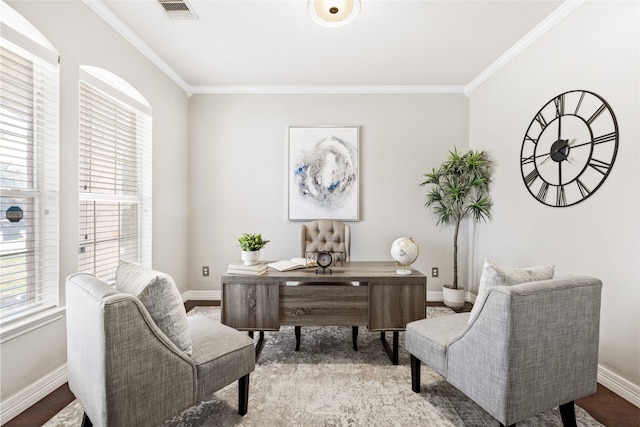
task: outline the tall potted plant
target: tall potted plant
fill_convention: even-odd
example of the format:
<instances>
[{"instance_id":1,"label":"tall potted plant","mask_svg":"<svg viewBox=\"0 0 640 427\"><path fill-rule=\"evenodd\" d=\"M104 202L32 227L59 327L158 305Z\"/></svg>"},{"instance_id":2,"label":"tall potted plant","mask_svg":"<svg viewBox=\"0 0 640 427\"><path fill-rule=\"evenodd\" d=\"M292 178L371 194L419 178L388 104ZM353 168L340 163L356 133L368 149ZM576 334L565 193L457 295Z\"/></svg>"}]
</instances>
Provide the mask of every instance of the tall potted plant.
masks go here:
<instances>
[{"instance_id":1,"label":"tall potted plant","mask_svg":"<svg viewBox=\"0 0 640 427\"><path fill-rule=\"evenodd\" d=\"M242 259L245 265L253 265L257 264L259 257L259 251L271 240L264 240L260 233L251 234L247 233L243 233L239 238L238 241L242 251Z\"/></svg>"},{"instance_id":2,"label":"tall potted plant","mask_svg":"<svg viewBox=\"0 0 640 427\"><path fill-rule=\"evenodd\" d=\"M490 211L492 204L489 194L489 187L491 171L491 162L486 152L471 150L463 154L454 149L438 169L433 168L432 172L424 174L425 180L420 186L428 186L425 208L431 208L437 218L437 225L454 224L454 237L453 258L454 276L452 285L443 286L444 304L452 308L457 309L464 307L464 288L458 286L458 237L460 224L468 215L476 222L491 219Z\"/></svg>"}]
</instances>

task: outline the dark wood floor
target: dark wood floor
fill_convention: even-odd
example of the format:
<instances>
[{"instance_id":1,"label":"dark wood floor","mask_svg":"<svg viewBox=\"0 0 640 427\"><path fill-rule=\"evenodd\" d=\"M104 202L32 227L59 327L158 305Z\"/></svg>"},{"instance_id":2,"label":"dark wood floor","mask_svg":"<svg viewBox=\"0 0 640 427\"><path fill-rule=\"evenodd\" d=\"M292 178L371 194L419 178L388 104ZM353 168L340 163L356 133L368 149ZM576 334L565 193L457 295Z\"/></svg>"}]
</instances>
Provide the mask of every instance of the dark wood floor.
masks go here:
<instances>
[{"instance_id":1,"label":"dark wood floor","mask_svg":"<svg viewBox=\"0 0 640 427\"><path fill-rule=\"evenodd\" d=\"M640 427L640 409L598 383L596 394L577 400L576 404L586 410L598 421L606 427ZM69 389L67 384L65 384L10 421L4 424L5 427L34 427L42 425L67 405L73 401L75 397ZM198 305L220 305L216 302L194 301L185 303L188 311ZM468 304L463 310L469 310L472 305ZM431 303L427 305L442 305L438 303Z\"/></svg>"}]
</instances>

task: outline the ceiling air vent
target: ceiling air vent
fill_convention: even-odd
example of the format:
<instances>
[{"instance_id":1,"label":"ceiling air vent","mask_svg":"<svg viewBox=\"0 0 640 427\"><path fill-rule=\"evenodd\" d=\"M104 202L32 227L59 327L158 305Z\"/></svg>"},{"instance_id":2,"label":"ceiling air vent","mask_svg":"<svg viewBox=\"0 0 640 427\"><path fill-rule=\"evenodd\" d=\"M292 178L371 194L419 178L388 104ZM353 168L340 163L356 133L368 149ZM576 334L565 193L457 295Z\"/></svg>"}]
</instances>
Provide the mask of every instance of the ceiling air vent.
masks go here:
<instances>
[{"instance_id":1,"label":"ceiling air vent","mask_svg":"<svg viewBox=\"0 0 640 427\"><path fill-rule=\"evenodd\" d=\"M172 19L198 19L197 15L191 8L187 1L183 0L158 0L158 1L164 9L168 16Z\"/></svg>"}]
</instances>

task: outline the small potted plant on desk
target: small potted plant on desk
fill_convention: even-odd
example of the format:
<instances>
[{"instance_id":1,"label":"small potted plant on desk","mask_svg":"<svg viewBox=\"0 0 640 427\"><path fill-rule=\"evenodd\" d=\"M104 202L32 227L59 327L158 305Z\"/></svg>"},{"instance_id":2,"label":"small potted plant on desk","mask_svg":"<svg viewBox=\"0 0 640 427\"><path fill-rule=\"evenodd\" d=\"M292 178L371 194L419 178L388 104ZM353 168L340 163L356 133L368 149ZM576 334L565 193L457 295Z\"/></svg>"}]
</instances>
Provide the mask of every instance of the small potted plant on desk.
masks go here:
<instances>
[{"instance_id":1,"label":"small potted plant on desk","mask_svg":"<svg viewBox=\"0 0 640 427\"><path fill-rule=\"evenodd\" d=\"M261 234L257 233L253 234L243 233L238 240L240 246L242 251L242 259L245 265L253 265L257 264L259 257L259 251L271 240L266 240L262 238Z\"/></svg>"},{"instance_id":2,"label":"small potted plant on desk","mask_svg":"<svg viewBox=\"0 0 640 427\"><path fill-rule=\"evenodd\" d=\"M491 162L486 152L471 150L463 154L454 149L438 169L433 168L431 173L424 174L425 180L420 186L429 185L425 207L431 207L437 218L437 225L444 224L453 224L455 228L454 235L453 260L454 274L453 285L443 285L443 297L445 305L456 310L464 306L464 300L465 288L458 286L458 234L461 221L470 214L475 222L490 219L490 210L492 202L489 196L489 186L491 171Z\"/></svg>"}]
</instances>

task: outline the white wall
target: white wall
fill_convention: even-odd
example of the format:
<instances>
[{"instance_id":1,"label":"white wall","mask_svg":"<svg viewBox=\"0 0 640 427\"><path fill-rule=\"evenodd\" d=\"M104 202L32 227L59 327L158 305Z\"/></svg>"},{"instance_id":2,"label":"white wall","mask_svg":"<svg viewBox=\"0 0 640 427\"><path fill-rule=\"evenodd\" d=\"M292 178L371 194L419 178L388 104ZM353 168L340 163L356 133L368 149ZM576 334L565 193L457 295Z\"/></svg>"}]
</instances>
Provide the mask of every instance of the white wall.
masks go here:
<instances>
[{"instance_id":1,"label":"white wall","mask_svg":"<svg viewBox=\"0 0 640 427\"><path fill-rule=\"evenodd\" d=\"M442 284L452 281L452 228L436 228L434 219L424 207L425 189L419 186L423 173L440 164L452 147L466 148L468 141L468 100L464 94L424 94L420 95L194 95L190 102L190 250L190 282L192 290L220 290L220 274L225 272L229 263L241 259L237 239L242 232L259 232L272 241L262 250L262 259L278 260L299 256L299 222L288 222L287 211L288 127L292 125L360 125L360 222L352 222L352 260L392 260L389 252L392 241L397 237L413 236L422 251L414 267L426 272L432 266L441 267L440 279L428 279L429 291L441 291ZM211 277L200 276L203 265L211 266ZM463 266L460 277L467 277Z\"/></svg>"},{"instance_id":2,"label":"white wall","mask_svg":"<svg viewBox=\"0 0 640 427\"><path fill-rule=\"evenodd\" d=\"M60 269L61 303L64 304L64 278L78 270L78 78L80 65L93 65L109 70L132 84L149 102L153 111L153 266L171 274L184 292L187 288L188 228L186 206L188 206L187 175L188 100L185 92L114 31L82 2L20 1L9 1L8 4L21 14L45 35L61 54L60 172L60 208L61 214L60 237ZM66 364L66 331L63 319L1 344L1 398L4 406L6 399L50 374L53 370Z\"/></svg>"},{"instance_id":3,"label":"white wall","mask_svg":"<svg viewBox=\"0 0 640 427\"><path fill-rule=\"evenodd\" d=\"M634 384L636 392L640 383L640 285L639 263L640 233L639 122L640 115L639 2L598 2L588 1L472 93L470 99L470 143L472 147L487 150L497 163L492 190L495 205L493 222L477 227L474 261L470 271L476 284L485 258L510 266L524 266L554 263L557 275L582 274L595 276L603 280L600 345L600 365ZM529 194L520 175L520 148L529 123L542 105L560 93L575 89L585 89L599 94L611 105L617 117L620 135L618 155L610 174L602 187L588 199L571 207L553 208L542 205Z\"/></svg>"}]
</instances>

